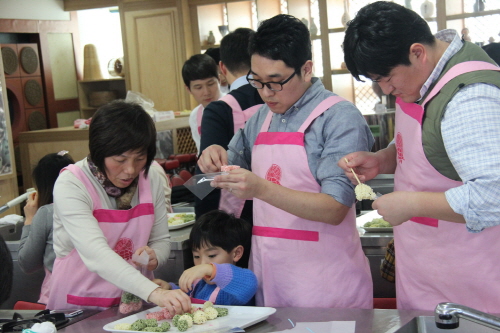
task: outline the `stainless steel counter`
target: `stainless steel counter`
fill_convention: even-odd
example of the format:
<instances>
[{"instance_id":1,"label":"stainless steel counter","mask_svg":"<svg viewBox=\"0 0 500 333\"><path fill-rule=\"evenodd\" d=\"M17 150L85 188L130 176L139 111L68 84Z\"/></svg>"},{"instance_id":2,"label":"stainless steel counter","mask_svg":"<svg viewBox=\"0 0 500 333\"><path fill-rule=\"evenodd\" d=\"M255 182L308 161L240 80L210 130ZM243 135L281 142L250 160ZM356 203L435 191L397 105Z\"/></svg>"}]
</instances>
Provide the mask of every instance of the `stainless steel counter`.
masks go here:
<instances>
[{"instance_id":1,"label":"stainless steel counter","mask_svg":"<svg viewBox=\"0 0 500 333\"><path fill-rule=\"evenodd\" d=\"M256 324L245 329L246 333L263 333L286 330L293 328L289 319L295 323L300 322L354 321L356 322L355 333L380 333L393 332L416 316L423 315L431 316L433 312L423 311L374 310L352 309L333 309L299 308L278 308L275 314L271 315L267 320ZM105 332L102 328L104 325L127 316L119 313L117 307L113 307L58 331L60 333L74 333Z\"/></svg>"}]
</instances>

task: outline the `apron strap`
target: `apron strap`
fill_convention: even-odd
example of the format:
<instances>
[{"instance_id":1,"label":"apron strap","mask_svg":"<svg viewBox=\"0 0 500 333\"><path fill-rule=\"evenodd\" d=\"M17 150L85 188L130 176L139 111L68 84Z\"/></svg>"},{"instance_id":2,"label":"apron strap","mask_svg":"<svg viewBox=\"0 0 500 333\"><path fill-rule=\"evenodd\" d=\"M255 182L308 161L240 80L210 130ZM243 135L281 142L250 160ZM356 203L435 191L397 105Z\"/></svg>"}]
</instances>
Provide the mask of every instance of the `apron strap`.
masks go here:
<instances>
[{"instance_id":1,"label":"apron strap","mask_svg":"<svg viewBox=\"0 0 500 333\"><path fill-rule=\"evenodd\" d=\"M97 210L102 208L101 202L96 190L92 184L90 180L85 174L81 168L75 164L70 164L61 170L60 172L67 170L73 173L82 183L86 188L90 195L93 203L93 210Z\"/></svg>"},{"instance_id":2,"label":"apron strap","mask_svg":"<svg viewBox=\"0 0 500 333\"><path fill-rule=\"evenodd\" d=\"M499 67L490 63L482 61L467 61L458 64L452 67L439 81L434 87L430 93L422 104L423 107L427 103L441 90L444 85L459 75L475 71L484 70L491 70L500 71Z\"/></svg>"},{"instance_id":3,"label":"apron strap","mask_svg":"<svg viewBox=\"0 0 500 333\"><path fill-rule=\"evenodd\" d=\"M197 109L197 124L198 134L202 135L201 134L201 127L202 117L204 109L202 105L200 104Z\"/></svg>"},{"instance_id":4,"label":"apron strap","mask_svg":"<svg viewBox=\"0 0 500 333\"><path fill-rule=\"evenodd\" d=\"M223 101L230 106L233 111L237 111L241 112L242 110L241 106L240 105L234 96L230 94L227 94L225 95L218 100Z\"/></svg>"},{"instance_id":5,"label":"apron strap","mask_svg":"<svg viewBox=\"0 0 500 333\"><path fill-rule=\"evenodd\" d=\"M345 99L339 96L330 96L317 105L316 107L301 126L298 131L299 132L304 133L305 131L315 119L338 102L345 101Z\"/></svg>"}]
</instances>

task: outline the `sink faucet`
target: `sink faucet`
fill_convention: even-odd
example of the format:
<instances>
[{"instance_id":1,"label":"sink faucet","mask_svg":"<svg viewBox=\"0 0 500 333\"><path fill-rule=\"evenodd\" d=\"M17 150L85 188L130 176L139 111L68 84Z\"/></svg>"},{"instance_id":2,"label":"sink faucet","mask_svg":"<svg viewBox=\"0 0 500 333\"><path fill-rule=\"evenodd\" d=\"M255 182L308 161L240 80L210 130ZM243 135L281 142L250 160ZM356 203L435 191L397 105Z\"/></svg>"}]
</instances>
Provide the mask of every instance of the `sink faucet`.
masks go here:
<instances>
[{"instance_id":1,"label":"sink faucet","mask_svg":"<svg viewBox=\"0 0 500 333\"><path fill-rule=\"evenodd\" d=\"M453 303L448 303L444 302L437 305L435 312L435 318L436 326L441 329L453 329L459 327L459 316L479 324L493 329L500 330L500 318L459 304Z\"/></svg>"}]
</instances>

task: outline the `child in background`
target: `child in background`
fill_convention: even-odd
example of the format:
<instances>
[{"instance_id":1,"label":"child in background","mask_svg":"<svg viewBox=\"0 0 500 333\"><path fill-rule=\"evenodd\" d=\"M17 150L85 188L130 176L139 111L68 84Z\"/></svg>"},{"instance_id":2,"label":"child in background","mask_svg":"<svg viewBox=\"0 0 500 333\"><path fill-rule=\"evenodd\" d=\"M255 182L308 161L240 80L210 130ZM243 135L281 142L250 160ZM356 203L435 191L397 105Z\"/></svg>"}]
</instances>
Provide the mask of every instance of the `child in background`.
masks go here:
<instances>
[{"instance_id":1,"label":"child in background","mask_svg":"<svg viewBox=\"0 0 500 333\"><path fill-rule=\"evenodd\" d=\"M167 290L180 288L193 298L208 301L220 305L254 305L253 298L257 290L257 280L255 274L250 270L235 266L242 257L249 256L251 241L251 225L247 222L219 210L214 210L199 217L193 226L188 243L192 250L195 266L185 270L179 280L179 287L172 283L157 279L154 281Z\"/></svg>"},{"instance_id":2,"label":"child in background","mask_svg":"<svg viewBox=\"0 0 500 333\"><path fill-rule=\"evenodd\" d=\"M39 269L44 268L46 273L42 286L39 302L46 304L48 300L49 284L51 274L55 258L53 247L53 190L55 182L61 170L69 164L74 164L73 159L68 155L68 151L63 150L62 152L48 154L41 158L37 165L33 170L32 175L36 192L32 192L28 197L27 202L24 208L25 219L18 251L18 261L21 269L27 274L35 272Z\"/></svg>"}]
</instances>

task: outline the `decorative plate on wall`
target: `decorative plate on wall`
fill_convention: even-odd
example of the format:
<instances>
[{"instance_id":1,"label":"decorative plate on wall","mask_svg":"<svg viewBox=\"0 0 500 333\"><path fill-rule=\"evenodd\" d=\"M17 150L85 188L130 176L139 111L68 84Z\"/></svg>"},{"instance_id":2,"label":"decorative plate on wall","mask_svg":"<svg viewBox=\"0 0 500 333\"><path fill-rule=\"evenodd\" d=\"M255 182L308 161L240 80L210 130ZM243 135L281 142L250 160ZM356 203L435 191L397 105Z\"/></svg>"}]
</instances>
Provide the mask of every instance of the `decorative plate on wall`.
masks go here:
<instances>
[{"instance_id":1,"label":"decorative plate on wall","mask_svg":"<svg viewBox=\"0 0 500 333\"><path fill-rule=\"evenodd\" d=\"M35 73L38 68L38 58L37 54L33 48L29 47L24 47L21 51L21 65L25 72L29 74L31 74Z\"/></svg>"},{"instance_id":2,"label":"decorative plate on wall","mask_svg":"<svg viewBox=\"0 0 500 333\"><path fill-rule=\"evenodd\" d=\"M40 112L38 111L34 111L29 115L28 120L28 124L29 130L37 130L46 129L47 127L45 116Z\"/></svg>"},{"instance_id":3,"label":"decorative plate on wall","mask_svg":"<svg viewBox=\"0 0 500 333\"><path fill-rule=\"evenodd\" d=\"M9 75L15 73L18 67L17 55L15 51L12 48L8 47L3 47L1 48L2 56L3 60L4 72Z\"/></svg>"},{"instance_id":4,"label":"decorative plate on wall","mask_svg":"<svg viewBox=\"0 0 500 333\"><path fill-rule=\"evenodd\" d=\"M24 90L26 99L30 105L35 106L37 106L40 102L42 98L43 90L40 84L35 80L28 80L25 85Z\"/></svg>"}]
</instances>

